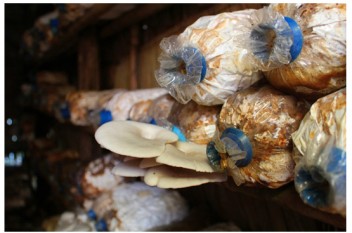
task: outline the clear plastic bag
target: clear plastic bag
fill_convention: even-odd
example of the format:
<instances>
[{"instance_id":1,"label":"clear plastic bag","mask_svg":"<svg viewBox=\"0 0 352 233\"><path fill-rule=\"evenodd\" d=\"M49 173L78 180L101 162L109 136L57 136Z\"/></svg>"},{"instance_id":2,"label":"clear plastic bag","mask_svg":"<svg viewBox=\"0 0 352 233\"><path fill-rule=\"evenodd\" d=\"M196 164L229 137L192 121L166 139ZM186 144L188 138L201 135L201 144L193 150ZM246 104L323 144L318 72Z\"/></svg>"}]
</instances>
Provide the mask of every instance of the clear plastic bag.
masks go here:
<instances>
[{"instance_id":1,"label":"clear plastic bag","mask_svg":"<svg viewBox=\"0 0 352 233\"><path fill-rule=\"evenodd\" d=\"M70 113L70 119L73 124L80 125L91 125L92 123L90 119L90 113L94 112L98 112L105 108L111 98L115 95L126 91L122 89L113 89L115 90L95 91L77 91L68 93L66 97L66 101L67 101Z\"/></svg>"},{"instance_id":2,"label":"clear plastic bag","mask_svg":"<svg viewBox=\"0 0 352 233\"><path fill-rule=\"evenodd\" d=\"M269 86L251 87L247 89L236 93L228 98L222 108L218 119L217 130L212 141L207 145L207 155L212 166L216 169L222 171L227 171L232 177L237 185L244 184L250 186L260 184L272 188L277 188L293 180L294 164L292 156L292 147L291 134L298 129L299 125L305 114L309 109L306 103L298 100L292 96L286 95L276 90Z\"/></svg>"},{"instance_id":3,"label":"clear plastic bag","mask_svg":"<svg viewBox=\"0 0 352 233\"><path fill-rule=\"evenodd\" d=\"M101 228L98 226L106 226L106 230L113 231L144 231L151 230L156 227L159 227L170 224L174 222L181 221L188 213L188 207L185 201L177 191L161 189L156 187L151 187L141 182L132 182L123 184L115 188L110 193L105 193L95 201L91 212L94 212L97 220L96 229Z\"/></svg>"},{"instance_id":4,"label":"clear plastic bag","mask_svg":"<svg viewBox=\"0 0 352 233\"><path fill-rule=\"evenodd\" d=\"M85 197L90 198L96 198L102 193L112 189L123 182L125 178L112 174L112 169L122 161L115 154L109 154L102 157L92 161L84 169L80 183L80 186Z\"/></svg>"},{"instance_id":5,"label":"clear plastic bag","mask_svg":"<svg viewBox=\"0 0 352 233\"><path fill-rule=\"evenodd\" d=\"M221 109L221 106L205 106L199 105L193 101L191 101L186 104L175 103L171 111L170 115L168 119L171 123L179 127L182 132L185 136L187 140L199 144L205 144L209 143L212 139L214 135L216 127L216 122L218 118L219 113Z\"/></svg>"},{"instance_id":6,"label":"clear plastic bag","mask_svg":"<svg viewBox=\"0 0 352 233\"><path fill-rule=\"evenodd\" d=\"M264 75L271 84L282 91L288 92L314 100L340 89L346 85L346 4L332 4L272 4L267 8L261 9L251 17L251 22L253 26L244 38L240 43L245 47L253 49L248 61L256 65L260 70L265 71Z\"/></svg>"},{"instance_id":7,"label":"clear plastic bag","mask_svg":"<svg viewBox=\"0 0 352 233\"><path fill-rule=\"evenodd\" d=\"M295 186L301 197L304 202L312 206L328 212L341 214L342 216L346 216L346 88L319 99L312 106L310 110L304 118L298 130L292 134L294 144L301 156L297 158L297 163L295 171Z\"/></svg>"},{"instance_id":8,"label":"clear plastic bag","mask_svg":"<svg viewBox=\"0 0 352 233\"><path fill-rule=\"evenodd\" d=\"M142 89L138 90L128 91L124 93L119 93L112 98L107 104L105 107L105 110L110 112L111 116L113 120L127 120L129 117L130 112L133 105L141 101L152 100L158 97L167 93L167 90L163 88L151 88L149 89Z\"/></svg>"},{"instance_id":9,"label":"clear plastic bag","mask_svg":"<svg viewBox=\"0 0 352 233\"><path fill-rule=\"evenodd\" d=\"M242 32L244 26L241 21L247 21L250 16L256 11L254 10L245 10L237 12L223 13L218 15L201 17L178 36L173 36L163 39L160 44L162 52L159 58L160 65L160 69L155 72L155 76L158 83L161 87L165 87L176 100L184 104L191 100L193 100L201 105L216 105L223 104L227 97L237 91L248 87L259 80L262 77L245 58L248 51L238 46L236 39Z\"/></svg>"}]
</instances>

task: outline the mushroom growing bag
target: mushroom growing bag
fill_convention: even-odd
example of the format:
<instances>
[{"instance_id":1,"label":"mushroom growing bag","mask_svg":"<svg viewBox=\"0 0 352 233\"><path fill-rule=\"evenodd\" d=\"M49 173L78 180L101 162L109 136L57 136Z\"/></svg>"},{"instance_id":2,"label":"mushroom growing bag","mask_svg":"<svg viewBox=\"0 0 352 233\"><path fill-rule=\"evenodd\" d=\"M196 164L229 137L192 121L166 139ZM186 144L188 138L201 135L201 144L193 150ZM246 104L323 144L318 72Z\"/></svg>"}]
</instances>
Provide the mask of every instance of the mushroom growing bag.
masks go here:
<instances>
[{"instance_id":1,"label":"mushroom growing bag","mask_svg":"<svg viewBox=\"0 0 352 233\"><path fill-rule=\"evenodd\" d=\"M186 28L184 32L177 36L173 36L163 39L160 44L162 52L159 58L160 65L160 69L155 72L155 76L158 83L161 87L165 87L176 100L183 104L193 100L201 105L216 105L223 104L227 97L237 91L248 87L259 80L261 76L243 57L248 51L237 46L236 38L238 38L238 34L242 34L243 22L247 22L249 18L256 10L244 10L235 12L218 14L219 15L201 17L194 23Z\"/></svg>"},{"instance_id":2,"label":"mushroom growing bag","mask_svg":"<svg viewBox=\"0 0 352 233\"><path fill-rule=\"evenodd\" d=\"M110 99L117 94L125 92L125 90L121 89L114 89L116 90L94 91L76 91L68 93L66 97L66 100L68 103L70 113L70 119L73 124L80 125L91 125L90 117L90 113L94 111L99 111L104 108Z\"/></svg>"},{"instance_id":3,"label":"mushroom growing bag","mask_svg":"<svg viewBox=\"0 0 352 233\"><path fill-rule=\"evenodd\" d=\"M302 156L297 163L295 171L295 186L303 201L309 205L331 213L338 213L344 216L346 215L346 88L321 98L314 103L309 111L304 118L298 130L292 134L294 144Z\"/></svg>"},{"instance_id":4,"label":"mushroom growing bag","mask_svg":"<svg viewBox=\"0 0 352 233\"><path fill-rule=\"evenodd\" d=\"M191 101L186 104L175 103L172 109L168 120L175 125L179 127L180 130L183 134L187 140L199 144L205 144L209 143L212 139L214 135L216 128L216 122L222 106L205 106L199 105L193 101Z\"/></svg>"},{"instance_id":5,"label":"mushroom growing bag","mask_svg":"<svg viewBox=\"0 0 352 233\"><path fill-rule=\"evenodd\" d=\"M240 46L251 49L246 61L254 65L260 70L265 71L265 77L272 85L280 90L308 98L313 100L340 89L346 85L346 4L337 4L271 4L268 8L264 8L258 11L250 17L249 23L253 25L249 28L245 28L243 37L238 40Z\"/></svg>"},{"instance_id":6,"label":"mushroom growing bag","mask_svg":"<svg viewBox=\"0 0 352 233\"><path fill-rule=\"evenodd\" d=\"M98 226L95 227L99 230L101 225L106 225L106 230L113 231L143 231L152 230L153 228L160 227L182 220L188 213L188 207L185 200L182 197L177 191L161 189L156 187L151 187L141 182L132 182L123 184L113 189L111 192L103 194L102 197L97 199L90 213L95 214Z\"/></svg>"},{"instance_id":7,"label":"mushroom growing bag","mask_svg":"<svg viewBox=\"0 0 352 233\"><path fill-rule=\"evenodd\" d=\"M214 138L207 146L207 155L210 163L217 171L227 171L232 177L237 185L244 185L252 186L260 184L272 188L277 188L293 180L294 174L294 162L292 156L292 147L291 134L298 129L300 123L308 109L305 103L296 99L295 97L283 94L269 86L262 87L252 87L237 93L229 97L223 106L219 116L217 128Z\"/></svg>"}]
</instances>

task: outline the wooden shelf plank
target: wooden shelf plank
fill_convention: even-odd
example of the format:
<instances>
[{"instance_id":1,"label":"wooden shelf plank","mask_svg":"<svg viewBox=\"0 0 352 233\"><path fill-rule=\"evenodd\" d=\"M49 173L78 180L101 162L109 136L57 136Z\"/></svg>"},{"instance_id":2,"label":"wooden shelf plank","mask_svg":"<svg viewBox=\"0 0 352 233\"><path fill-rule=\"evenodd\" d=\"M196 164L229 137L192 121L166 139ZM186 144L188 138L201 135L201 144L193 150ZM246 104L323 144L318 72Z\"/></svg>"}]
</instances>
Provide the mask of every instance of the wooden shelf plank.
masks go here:
<instances>
[{"instance_id":1,"label":"wooden shelf plank","mask_svg":"<svg viewBox=\"0 0 352 233\"><path fill-rule=\"evenodd\" d=\"M231 178L226 182L220 184L232 191L242 193L252 197L274 202L278 204L283 207L287 208L296 212L304 216L315 219L320 221L334 226L341 229L346 229L346 219L338 214L334 214L328 213L312 207L306 204L300 199L299 195L296 191L293 182L287 185L278 189L261 188L245 187L239 186L241 187L236 186L236 185Z\"/></svg>"},{"instance_id":2,"label":"wooden shelf plank","mask_svg":"<svg viewBox=\"0 0 352 233\"><path fill-rule=\"evenodd\" d=\"M54 39L49 50L40 56L35 58L36 63L39 64L49 61L61 54L65 52L75 44L76 44L78 40L79 32L90 25L94 24L98 21L100 16L109 11L115 4L94 4L87 12L83 17L78 19L74 24L70 26L66 32L60 36Z\"/></svg>"},{"instance_id":3,"label":"wooden shelf plank","mask_svg":"<svg viewBox=\"0 0 352 233\"><path fill-rule=\"evenodd\" d=\"M113 21L102 29L100 33L100 38L105 38L123 29L136 23L137 23L145 18L154 14L157 12L162 10L171 5L172 4L141 4L134 8L133 10L129 11Z\"/></svg>"}]
</instances>

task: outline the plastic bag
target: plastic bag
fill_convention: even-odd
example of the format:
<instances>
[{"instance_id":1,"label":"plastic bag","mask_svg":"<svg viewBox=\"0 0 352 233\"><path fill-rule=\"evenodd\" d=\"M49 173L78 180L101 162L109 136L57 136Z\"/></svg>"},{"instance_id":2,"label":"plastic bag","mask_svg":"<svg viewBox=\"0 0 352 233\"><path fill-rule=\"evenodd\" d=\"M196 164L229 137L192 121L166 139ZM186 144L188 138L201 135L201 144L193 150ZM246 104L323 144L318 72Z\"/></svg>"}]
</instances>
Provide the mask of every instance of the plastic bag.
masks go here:
<instances>
[{"instance_id":1,"label":"plastic bag","mask_svg":"<svg viewBox=\"0 0 352 233\"><path fill-rule=\"evenodd\" d=\"M105 108L106 114L110 116L110 120L128 120L130 112L133 105L141 101L152 100L158 97L167 93L167 90L163 88L151 88L149 89L142 89L138 90L128 91L124 93L119 93L114 96L107 104ZM107 120L102 119L104 124Z\"/></svg>"},{"instance_id":2,"label":"plastic bag","mask_svg":"<svg viewBox=\"0 0 352 233\"><path fill-rule=\"evenodd\" d=\"M143 100L136 103L131 107L129 114L129 120L135 121L148 123L150 122L150 118L148 113L150 108L153 101L154 100L149 99L147 100Z\"/></svg>"},{"instance_id":3,"label":"plastic bag","mask_svg":"<svg viewBox=\"0 0 352 233\"><path fill-rule=\"evenodd\" d=\"M178 103L174 104L169 117L168 121L175 125L179 127L179 128L189 142L190 141L199 144L205 144L209 143L212 139L214 135L216 128L216 122L218 118L219 113L221 109L221 106L205 106L199 105L193 101L191 101L186 104L182 104Z\"/></svg>"},{"instance_id":4,"label":"plastic bag","mask_svg":"<svg viewBox=\"0 0 352 233\"><path fill-rule=\"evenodd\" d=\"M129 119L135 121L143 122L146 123L155 123L156 125L156 121L162 121L167 120L173 106L176 101L173 97L168 94L164 94L154 99L144 100L140 101L133 105L130 111L129 115Z\"/></svg>"},{"instance_id":5,"label":"plastic bag","mask_svg":"<svg viewBox=\"0 0 352 233\"><path fill-rule=\"evenodd\" d=\"M80 186L85 197L90 198L96 198L102 193L112 189L123 182L125 178L112 174L112 170L116 165L120 163L120 161L116 156L118 155L109 154L97 159L90 162L84 170L81 179Z\"/></svg>"},{"instance_id":6,"label":"plastic bag","mask_svg":"<svg viewBox=\"0 0 352 233\"><path fill-rule=\"evenodd\" d=\"M292 134L293 141L295 146L302 155L296 166L295 173L295 186L303 201L309 205L331 213L338 213L345 217L346 213L346 89L342 89L338 91L322 98L315 102L304 118L298 130Z\"/></svg>"},{"instance_id":7,"label":"plastic bag","mask_svg":"<svg viewBox=\"0 0 352 233\"><path fill-rule=\"evenodd\" d=\"M258 67L259 70L265 71L265 78L275 87L283 91L295 94L314 100L339 89L346 85L346 4L271 4L268 8L264 8L258 11L250 17L249 23L253 25L250 30L243 35L244 41L239 38L238 42L245 48L251 48L251 53L248 54L247 61Z\"/></svg>"},{"instance_id":8,"label":"plastic bag","mask_svg":"<svg viewBox=\"0 0 352 233\"><path fill-rule=\"evenodd\" d=\"M247 26L242 24L242 21L246 21L256 10L244 10L230 13L223 13L218 15L201 17L178 36L173 36L163 39L160 44L162 52L159 58L160 65L160 69L155 72L155 76L159 85L168 89L169 93L178 101L183 104L193 100L201 105L216 105L223 104L227 97L239 90L244 89L256 82L262 77L261 73L254 70L252 65L244 58L248 52L245 48L239 47L236 40L242 32L243 28Z\"/></svg>"},{"instance_id":9,"label":"plastic bag","mask_svg":"<svg viewBox=\"0 0 352 233\"><path fill-rule=\"evenodd\" d=\"M95 91L79 91L71 92L67 94L66 99L70 113L70 119L73 124L80 125L90 125L91 123L89 117L89 113L95 111L99 111L105 108L109 100L115 95L126 91L122 89L113 89L115 90Z\"/></svg>"},{"instance_id":10,"label":"plastic bag","mask_svg":"<svg viewBox=\"0 0 352 233\"><path fill-rule=\"evenodd\" d=\"M98 198L99 203L95 203L91 212L96 212L97 223L106 226L107 230L112 231L146 231L158 227L182 220L188 213L188 207L185 200L182 197L177 191L162 189L148 186L141 182L132 182L123 184L115 188L109 193L103 194L103 198ZM105 214L102 210L105 210Z\"/></svg>"},{"instance_id":11,"label":"plastic bag","mask_svg":"<svg viewBox=\"0 0 352 233\"><path fill-rule=\"evenodd\" d=\"M305 114L309 109L306 103L298 100L292 96L286 95L276 90L269 86L253 87L238 92L227 99L221 110L218 120L216 132L213 139L207 146L207 155L211 165L216 169L220 171L227 171L232 177L237 185L244 184L250 186L260 184L272 188L277 188L293 180L294 164L292 157L292 147L291 134L298 129L299 125Z\"/></svg>"}]
</instances>

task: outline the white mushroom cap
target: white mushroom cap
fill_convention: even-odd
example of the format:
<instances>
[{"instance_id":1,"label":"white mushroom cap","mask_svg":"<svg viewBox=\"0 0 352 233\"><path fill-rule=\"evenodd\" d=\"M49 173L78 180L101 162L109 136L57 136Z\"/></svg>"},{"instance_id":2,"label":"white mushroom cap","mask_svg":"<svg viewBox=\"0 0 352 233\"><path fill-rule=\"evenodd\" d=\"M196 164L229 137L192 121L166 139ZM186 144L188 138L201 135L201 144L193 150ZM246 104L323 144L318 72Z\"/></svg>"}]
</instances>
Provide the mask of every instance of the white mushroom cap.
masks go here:
<instances>
[{"instance_id":1,"label":"white mushroom cap","mask_svg":"<svg viewBox=\"0 0 352 233\"><path fill-rule=\"evenodd\" d=\"M210 166L206 153L206 145L202 145L189 142L180 142L180 141L175 144L167 144L164 152L158 157L156 159L157 162L174 167L179 167L193 170L199 172L205 172L212 173L216 171Z\"/></svg>"},{"instance_id":2,"label":"white mushroom cap","mask_svg":"<svg viewBox=\"0 0 352 233\"><path fill-rule=\"evenodd\" d=\"M112 173L115 175L127 177L141 177L145 175L146 170L142 168L139 167L139 165L141 161L141 159L136 159L132 160L128 160L130 161L120 163L113 168Z\"/></svg>"},{"instance_id":3,"label":"white mushroom cap","mask_svg":"<svg viewBox=\"0 0 352 233\"><path fill-rule=\"evenodd\" d=\"M163 165L160 163L156 162L156 159L154 158L146 158L142 159L139 165L140 168L148 168Z\"/></svg>"},{"instance_id":4,"label":"white mushroom cap","mask_svg":"<svg viewBox=\"0 0 352 233\"><path fill-rule=\"evenodd\" d=\"M144 182L151 186L156 186L160 188L182 188L200 185L205 183L216 182L222 182L226 181L227 177L226 173L208 173L196 172L191 170L179 168L171 167L164 165L148 169L144 176Z\"/></svg>"},{"instance_id":5,"label":"white mushroom cap","mask_svg":"<svg viewBox=\"0 0 352 233\"><path fill-rule=\"evenodd\" d=\"M95 133L95 138L100 145L113 152L128 156L140 158L150 158L159 156L165 149L165 144L175 142L178 140L178 136L172 132L159 126L139 122L127 121L111 121L100 126Z\"/></svg>"}]
</instances>

